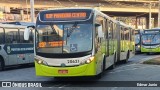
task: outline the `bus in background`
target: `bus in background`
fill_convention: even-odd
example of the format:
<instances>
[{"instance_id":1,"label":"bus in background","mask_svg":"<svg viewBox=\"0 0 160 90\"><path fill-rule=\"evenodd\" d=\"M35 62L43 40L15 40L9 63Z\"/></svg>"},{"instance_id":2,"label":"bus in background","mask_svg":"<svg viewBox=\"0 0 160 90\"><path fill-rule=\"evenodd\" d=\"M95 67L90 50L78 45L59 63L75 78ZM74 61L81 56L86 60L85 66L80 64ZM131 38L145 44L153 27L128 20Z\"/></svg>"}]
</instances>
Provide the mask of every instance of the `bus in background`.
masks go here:
<instances>
[{"instance_id":1,"label":"bus in background","mask_svg":"<svg viewBox=\"0 0 160 90\"><path fill-rule=\"evenodd\" d=\"M33 41L33 34L31 30L30 34L31 33L29 37L29 40L28 41L24 40L24 33L26 26L17 25L5 24L0 24L0 69L3 70L4 70L5 66L14 65L23 64L32 63L34 62L34 58Z\"/></svg>"},{"instance_id":2,"label":"bus in background","mask_svg":"<svg viewBox=\"0 0 160 90\"><path fill-rule=\"evenodd\" d=\"M160 43L160 28L156 28L152 29L144 30L144 33L142 35L142 39L141 52L144 52L148 54L152 53L156 53L160 52L160 45L159 47Z\"/></svg>"},{"instance_id":3,"label":"bus in background","mask_svg":"<svg viewBox=\"0 0 160 90\"><path fill-rule=\"evenodd\" d=\"M26 26L30 26L34 25L35 27L35 23L29 22L4 22L1 24L8 24L17 25Z\"/></svg>"},{"instance_id":4,"label":"bus in background","mask_svg":"<svg viewBox=\"0 0 160 90\"><path fill-rule=\"evenodd\" d=\"M141 38L143 31L144 30L139 29L137 30L135 30L135 53L141 53Z\"/></svg>"},{"instance_id":5,"label":"bus in background","mask_svg":"<svg viewBox=\"0 0 160 90\"><path fill-rule=\"evenodd\" d=\"M32 28L35 28L35 36L34 40L35 49L34 47L35 53L35 68L37 76L46 76L63 77L86 76L101 76L104 70L110 67L114 69L116 62L124 60L127 62L129 58L133 56L135 51L134 38L134 29L131 27L121 22L117 21L113 19L101 12L95 9L85 9L87 8L81 9L79 8L75 9L69 8L71 9L62 9L48 10L40 12L37 18L36 27L33 26ZM29 33L26 33L31 29L27 28L24 35L25 40L28 40Z\"/></svg>"}]
</instances>

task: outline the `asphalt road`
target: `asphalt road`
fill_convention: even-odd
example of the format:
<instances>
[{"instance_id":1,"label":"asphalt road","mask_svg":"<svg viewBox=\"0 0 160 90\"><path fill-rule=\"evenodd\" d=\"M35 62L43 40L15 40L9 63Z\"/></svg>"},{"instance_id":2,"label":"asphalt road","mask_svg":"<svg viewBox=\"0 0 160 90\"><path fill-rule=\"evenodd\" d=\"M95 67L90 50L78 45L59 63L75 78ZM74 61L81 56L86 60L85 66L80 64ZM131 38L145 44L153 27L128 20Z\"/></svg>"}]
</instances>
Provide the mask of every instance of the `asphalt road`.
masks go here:
<instances>
[{"instance_id":1,"label":"asphalt road","mask_svg":"<svg viewBox=\"0 0 160 90\"><path fill-rule=\"evenodd\" d=\"M123 63L119 63L117 64L115 69L111 70L107 70L103 73L103 77L101 79L97 79L93 77L86 77L68 78L58 79L58 80L52 77L39 77L35 76L35 71L33 66L28 66L10 67L8 68L4 71L0 71L0 81L48 81L48 83L45 83L49 86L44 90L50 90L48 89L57 90L63 90L61 89L68 90L110 90L159 90L159 87L107 87L104 85L103 87L97 85L97 81L99 83L107 84L108 83L107 81L160 81L160 66L156 65L149 65L141 64L142 61L153 58L158 57L160 57L160 55L153 55L139 54L130 59L129 58L129 62L125 64ZM45 88L13 88L11 89L22 90L20 89L26 90L24 89L31 90L42 90ZM86 83L80 82L81 83L74 82L72 81L91 81ZM55 82L53 81L58 81L61 83L54 84L51 82ZM12 88L3 88L3 90L9 90ZM125 82L125 84L129 84L126 82ZM2 89L1 87L0 90Z\"/></svg>"}]
</instances>

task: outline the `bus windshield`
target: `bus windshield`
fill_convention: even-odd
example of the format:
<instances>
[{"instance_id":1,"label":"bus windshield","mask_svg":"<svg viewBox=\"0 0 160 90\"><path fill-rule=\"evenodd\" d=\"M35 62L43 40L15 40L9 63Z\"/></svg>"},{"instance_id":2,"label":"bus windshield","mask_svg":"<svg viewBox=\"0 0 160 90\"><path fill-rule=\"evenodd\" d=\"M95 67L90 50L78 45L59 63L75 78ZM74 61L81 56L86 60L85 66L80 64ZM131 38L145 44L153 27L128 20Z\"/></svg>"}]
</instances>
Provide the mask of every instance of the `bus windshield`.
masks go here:
<instances>
[{"instance_id":1,"label":"bus windshield","mask_svg":"<svg viewBox=\"0 0 160 90\"><path fill-rule=\"evenodd\" d=\"M140 34L135 34L135 44L136 44L140 43Z\"/></svg>"},{"instance_id":2,"label":"bus windshield","mask_svg":"<svg viewBox=\"0 0 160 90\"><path fill-rule=\"evenodd\" d=\"M71 24L60 24L42 25L38 25L37 28L37 42L36 40L37 48L37 52L46 53L65 53L75 53L89 51L92 49L92 24L80 24L75 23Z\"/></svg>"},{"instance_id":3,"label":"bus windshield","mask_svg":"<svg viewBox=\"0 0 160 90\"><path fill-rule=\"evenodd\" d=\"M158 34L145 34L147 35L143 35L142 38L143 44L159 44L160 42L160 35Z\"/></svg>"}]
</instances>

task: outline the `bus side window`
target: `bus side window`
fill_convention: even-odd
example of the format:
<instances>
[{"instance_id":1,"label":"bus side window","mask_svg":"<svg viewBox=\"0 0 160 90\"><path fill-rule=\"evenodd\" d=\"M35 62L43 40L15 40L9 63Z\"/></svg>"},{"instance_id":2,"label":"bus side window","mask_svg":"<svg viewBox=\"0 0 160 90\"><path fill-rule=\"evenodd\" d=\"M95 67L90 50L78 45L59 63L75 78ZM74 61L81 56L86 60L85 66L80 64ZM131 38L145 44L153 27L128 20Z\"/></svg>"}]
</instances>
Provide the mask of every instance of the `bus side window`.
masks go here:
<instances>
[{"instance_id":1,"label":"bus side window","mask_svg":"<svg viewBox=\"0 0 160 90\"><path fill-rule=\"evenodd\" d=\"M10 44L13 43L11 44L18 43L19 42L19 38L18 29L5 29L5 35L6 43Z\"/></svg>"},{"instance_id":2,"label":"bus side window","mask_svg":"<svg viewBox=\"0 0 160 90\"><path fill-rule=\"evenodd\" d=\"M102 30L102 26L99 26L98 29L98 35L99 43L101 43L101 38L104 38L104 34Z\"/></svg>"},{"instance_id":3,"label":"bus side window","mask_svg":"<svg viewBox=\"0 0 160 90\"><path fill-rule=\"evenodd\" d=\"M24 31L23 29L19 29L19 31L20 43L24 43L24 37L23 39Z\"/></svg>"},{"instance_id":4,"label":"bus side window","mask_svg":"<svg viewBox=\"0 0 160 90\"><path fill-rule=\"evenodd\" d=\"M96 48L98 48L98 26L96 26L95 29L95 40Z\"/></svg>"},{"instance_id":5,"label":"bus side window","mask_svg":"<svg viewBox=\"0 0 160 90\"><path fill-rule=\"evenodd\" d=\"M29 41L28 39L26 42L26 39L25 41L23 37L24 33L24 29L20 29L19 31L20 43L33 43L33 31L32 33L33 30L30 31Z\"/></svg>"},{"instance_id":6,"label":"bus side window","mask_svg":"<svg viewBox=\"0 0 160 90\"><path fill-rule=\"evenodd\" d=\"M102 25L98 25L100 26L96 26L95 29L95 44L96 48L95 46L95 52L97 52L100 47L100 40L101 42L100 38L101 34L100 36L100 30L102 30Z\"/></svg>"},{"instance_id":7,"label":"bus side window","mask_svg":"<svg viewBox=\"0 0 160 90\"><path fill-rule=\"evenodd\" d=\"M4 44L4 32L3 28L0 28L0 44Z\"/></svg>"},{"instance_id":8,"label":"bus side window","mask_svg":"<svg viewBox=\"0 0 160 90\"><path fill-rule=\"evenodd\" d=\"M33 43L33 36L34 38L33 30L31 30L30 33L29 39L29 43Z\"/></svg>"},{"instance_id":9,"label":"bus side window","mask_svg":"<svg viewBox=\"0 0 160 90\"><path fill-rule=\"evenodd\" d=\"M113 38L113 23L111 22L109 22L108 33L108 38L112 40Z\"/></svg>"}]
</instances>

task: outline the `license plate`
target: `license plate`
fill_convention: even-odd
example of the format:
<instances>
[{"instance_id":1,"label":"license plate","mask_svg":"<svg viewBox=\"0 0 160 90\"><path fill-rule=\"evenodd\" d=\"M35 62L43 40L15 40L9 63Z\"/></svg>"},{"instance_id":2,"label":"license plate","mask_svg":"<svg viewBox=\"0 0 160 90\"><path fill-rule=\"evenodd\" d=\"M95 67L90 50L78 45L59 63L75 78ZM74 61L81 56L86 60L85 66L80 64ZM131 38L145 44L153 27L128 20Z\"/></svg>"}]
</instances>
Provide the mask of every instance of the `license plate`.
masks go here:
<instances>
[{"instance_id":1,"label":"license plate","mask_svg":"<svg viewBox=\"0 0 160 90\"><path fill-rule=\"evenodd\" d=\"M61 74L68 74L68 70L58 70L58 73Z\"/></svg>"},{"instance_id":2,"label":"license plate","mask_svg":"<svg viewBox=\"0 0 160 90\"><path fill-rule=\"evenodd\" d=\"M24 54L19 54L18 57L20 58L24 58Z\"/></svg>"}]
</instances>

